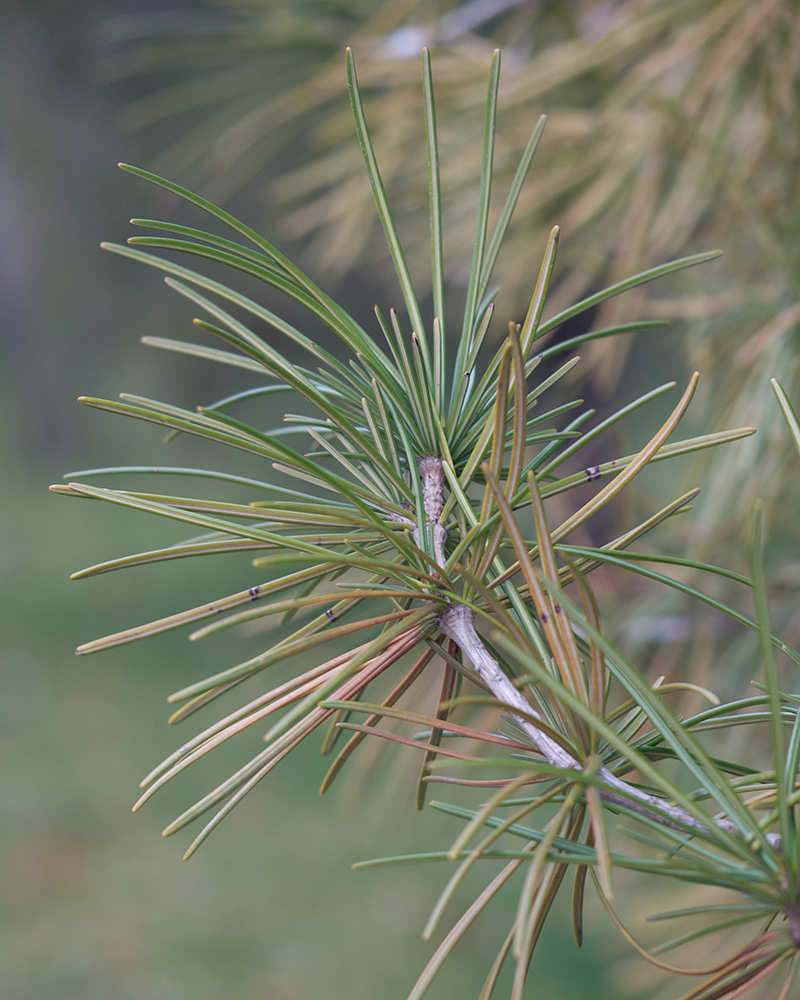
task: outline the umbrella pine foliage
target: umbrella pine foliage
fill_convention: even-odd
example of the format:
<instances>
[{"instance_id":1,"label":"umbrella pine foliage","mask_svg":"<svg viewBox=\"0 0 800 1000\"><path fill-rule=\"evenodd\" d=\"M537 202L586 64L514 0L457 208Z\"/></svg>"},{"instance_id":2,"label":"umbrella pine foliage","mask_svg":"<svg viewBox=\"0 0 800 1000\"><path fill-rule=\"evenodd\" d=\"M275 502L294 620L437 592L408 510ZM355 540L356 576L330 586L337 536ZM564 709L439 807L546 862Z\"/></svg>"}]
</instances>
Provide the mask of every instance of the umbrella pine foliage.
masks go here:
<instances>
[{"instance_id":1,"label":"umbrella pine foliage","mask_svg":"<svg viewBox=\"0 0 800 1000\"><path fill-rule=\"evenodd\" d=\"M453 870L424 932L434 934L468 873L490 859L493 876L448 930L410 995L420 998L461 936L505 884L515 885L518 901L481 996L491 997L503 965L513 966L512 998L522 998L538 936L560 889L571 891L575 936L580 945L587 881L630 943L658 966L694 976L687 1000L735 997L767 980L786 998L795 978L800 937L800 870L797 829L800 698L780 687L775 654L800 664L800 655L770 632L765 594L761 513L755 511L750 576L640 549L644 535L688 509L697 490L676 496L639 522L590 545L585 530L605 510L647 465L747 437L752 428L682 438L679 425L696 389L696 373L676 396L670 414L638 451L581 467L581 450L676 386L658 385L602 418L562 391L577 345L663 324L652 320L594 329L566 341L552 338L563 324L633 288L716 256L709 252L650 268L543 319L559 236L552 230L521 321L506 318L491 278L545 123L536 122L500 213L491 204L500 60L496 52L489 75L472 262L461 316L445 315L440 170L430 57L423 54L423 113L429 186L431 309L419 300L382 182L351 53L346 66L357 137L397 278L403 308L377 309L367 330L267 239L206 199L143 169L123 169L175 195L212 223L210 229L149 219L132 220L147 233L107 249L164 272L167 284L195 305L199 342L144 338L154 346L246 369L264 384L195 411L129 394L116 401L85 397L84 404L248 453L254 473L248 478L214 469L120 466L73 473L56 492L112 503L183 522L191 533L187 541L105 562L74 574L79 578L146 563L223 553L246 552L252 564L238 592L84 644L77 652L87 654L190 625L193 639L274 616L291 627L255 655L173 693L173 724L207 720L145 778L137 809L200 758L255 726L265 746L173 821L164 832L172 835L197 822L186 856L300 743L318 732L331 762L321 788L326 790L367 738L395 743L419 758L418 808L431 784L486 791L478 809L454 800L430 804L463 824L449 850L415 859L448 863ZM726 704L691 684L649 679L603 632L591 575L602 566L626 571L695 597L757 635L762 667L756 695ZM748 931L719 962L702 970L674 967L638 944L612 908L618 870L712 888L727 900L658 916L703 923L663 942L664 951L715 933ZM242 273L279 292L327 327L342 348L331 352L298 326L202 270L208 262ZM95 486L102 477L132 473L236 483L253 495L248 503ZM675 566L725 578L753 596L751 617L668 574ZM238 416L239 404L275 394L302 401L302 413L287 413L283 427L264 430ZM744 725L769 746L744 761L723 756L707 735ZM674 691L702 693L711 706L683 717L670 706ZM213 713L223 695L230 701L246 680L261 686L221 718ZM789 399L777 383L774 391L796 442L800 433ZM282 663L294 670L287 681L271 684L270 668ZM425 711L432 673L439 693L435 712ZM496 312L508 323L501 339L491 323Z\"/></svg>"}]
</instances>

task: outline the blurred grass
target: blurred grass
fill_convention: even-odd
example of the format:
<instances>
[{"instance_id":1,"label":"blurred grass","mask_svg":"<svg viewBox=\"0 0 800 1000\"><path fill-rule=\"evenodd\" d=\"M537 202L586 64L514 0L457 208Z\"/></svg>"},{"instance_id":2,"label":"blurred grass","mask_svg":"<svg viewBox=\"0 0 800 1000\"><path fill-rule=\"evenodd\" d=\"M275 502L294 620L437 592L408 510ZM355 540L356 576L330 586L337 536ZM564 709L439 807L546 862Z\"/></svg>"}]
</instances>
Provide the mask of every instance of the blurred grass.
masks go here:
<instances>
[{"instance_id":1,"label":"blurred grass","mask_svg":"<svg viewBox=\"0 0 800 1000\"><path fill-rule=\"evenodd\" d=\"M160 829L176 814L176 799L193 797L210 779L202 769L134 817L129 811L139 779L182 735L166 728L165 694L207 670L213 654L175 637L76 661L70 652L76 641L151 614L194 591L227 586L225 570L210 578L187 566L180 580L121 578L69 583L67 570L109 553L152 543L154 526L89 503L68 503L44 493L44 483L13 467L2 497L6 523L14 526L4 545L2 584L5 646L0 754L6 763L0 807L0 964L7 1000L160 1000L164 998L305 1000L404 996L431 951L418 936L445 871L415 867L350 872L350 863L366 857L403 852L417 846L441 847L453 831L431 811L402 822L398 811L385 818L345 791L320 802L316 790L325 768L312 746L294 755L263 784L188 865L180 861L181 843L160 838ZM430 994L433 998L476 996L503 925L490 916ZM562 966L563 944L557 936L540 957L536 981L547 994L581 997L598 976L589 952Z\"/></svg>"}]
</instances>

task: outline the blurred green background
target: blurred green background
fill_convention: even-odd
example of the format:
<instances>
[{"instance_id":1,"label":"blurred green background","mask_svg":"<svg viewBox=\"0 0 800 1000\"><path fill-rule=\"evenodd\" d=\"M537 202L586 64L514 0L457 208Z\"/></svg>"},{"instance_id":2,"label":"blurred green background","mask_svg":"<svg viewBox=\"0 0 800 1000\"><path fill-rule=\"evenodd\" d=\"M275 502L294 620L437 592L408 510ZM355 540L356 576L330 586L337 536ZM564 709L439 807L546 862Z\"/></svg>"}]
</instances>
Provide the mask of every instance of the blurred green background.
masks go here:
<instances>
[{"instance_id":1,"label":"blurred green background","mask_svg":"<svg viewBox=\"0 0 800 1000\"><path fill-rule=\"evenodd\" d=\"M139 344L141 334L182 335L191 317L152 274L100 251L100 239L123 240L129 216L154 210L152 193L116 169L117 160L142 162L137 140L117 127L120 94L96 82L97 33L108 16L137 10L135 2L6 0L0 7L0 281L3 326L0 371L2 546L2 793L0 797L0 991L7 1000L306 1000L404 997L433 949L418 934L446 876L442 869L414 867L350 872L352 861L420 847L442 848L456 828L429 810L419 816L384 807L394 794L395 771L386 769L386 790L362 801L344 788L321 801L316 791L325 767L311 744L290 757L187 865L180 860L182 844L159 836L180 803L208 786L209 774L202 771L134 817L130 811L140 779L181 737L166 727L166 694L215 667L214 648L190 648L183 634L78 660L71 651L80 642L239 587L245 558L70 583L68 573L97 561L177 537L171 527L99 505L56 498L46 490L65 471L112 463L165 461L159 433L76 405L81 392L112 397L124 390L194 404L228 391L225 374L155 353ZM539 951L530 994L569 997L618 995L604 981L592 943L575 953L564 918ZM430 991L431 998L476 997L505 929L502 905L482 923Z\"/></svg>"},{"instance_id":2,"label":"blurred green background","mask_svg":"<svg viewBox=\"0 0 800 1000\"><path fill-rule=\"evenodd\" d=\"M441 866L350 870L363 858L444 848L458 826L429 810L407 810L408 777L401 750L387 756L381 785L361 793L356 779L320 800L317 789L325 770L313 740L292 753L186 865L179 859L188 839L159 837L163 827L239 759L235 747L194 768L133 817L139 781L183 736L166 725L170 692L232 662L229 642L191 647L182 633L76 660L77 644L250 585L247 557L139 569L74 583L69 572L183 537L169 525L109 507L55 497L46 491L62 472L125 463L208 464L198 444L181 440L164 450L160 433L145 425L81 408L78 394L114 397L123 390L192 407L250 385L249 377L143 347L142 334L183 337L189 330L190 308L165 288L154 272L100 251L100 240L125 241L130 216L170 216L173 201L115 168L119 160L142 164L170 162L185 181L233 193L226 206L272 235L367 325L373 302L395 302L364 219L373 212L344 103L344 65L326 64L352 29L388 156L418 126L418 65L384 60L380 45L406 17L443 23L456 5L415 0L235 0L237 49L220 55L210 41L209 69L242 69L241 81L262 81L266 96L254 85L228 123L265 103L280 118L268 81L301 88L310 78L320 99L276 133L245 130L241 161L222 136L203 131L208 109L160 89L192 77L178 48L176 71L154 80L136 70L170 48L169 31L199 16L192 52L203 55L203 27L226 0L6 0L0 5L0 503L2 503L2 791L0 793L0 993L11 1000L317 1000L317 998L404 998L433 950L418 938L448 872ZM586 365L598 375L592 391L626 399L699 366L704 377L686 436L715 426L757 423L763 433L723 453L692 519L671 531L713 560L746 567L746 513L756 493L766 495L772 519L777 630L797 645L797 458L785 459L790 447L766 378L776 374L797 393L798 19L794 1L673 3L689 19L603 55L599 21L618 11L670 14L670 4L497 3L506 14L479 34L443 42L435 69L456 150L454 242L470 249L472 158L468 131L453 108L471 113L483 102L488 49L499 39L512 98L498 172L512 170L513 149L527 138L533 104L547 91L555 107L509 258L511 295L525 295L536 228L564 221L567 262L556 297L663 260L723 244L727 257L628 304L687 321L682 328L626 350L616 341ZM658 641L659 622L692 627L687 603L635 591L616 579L613 595L600 584L607 624L657 673L693 671L693 679L710 682L721 658L737 695L752 675L754 643L700 628L692 640ZM607 920L598 921L577 952L571 939L566 897L534 958L527 994L561 999L652 995L655 979L629 960ZM513 896L496 901L430 989L431 1000L476 997L507 927ZM712 38L687 92L665 92L658 59L677 63ZM684 471L659 465L633 503L647 509L668 490L671 496ZM398 160L397 194L409 218L418 210L413 157ZM657 414L639 418L621 454L639 445ZM582 43L602 53L586 78ZM208 143L189 148L183 140L196 127ZM148 33L163 31L167 47L151 49ZM638 218L670 222L665 237ZM120 123L150 121L142 133L126 131ZM765 15L747 32L735 20ZM260 476L243 458L235 471Z\"/></svg>"}]
</instances>

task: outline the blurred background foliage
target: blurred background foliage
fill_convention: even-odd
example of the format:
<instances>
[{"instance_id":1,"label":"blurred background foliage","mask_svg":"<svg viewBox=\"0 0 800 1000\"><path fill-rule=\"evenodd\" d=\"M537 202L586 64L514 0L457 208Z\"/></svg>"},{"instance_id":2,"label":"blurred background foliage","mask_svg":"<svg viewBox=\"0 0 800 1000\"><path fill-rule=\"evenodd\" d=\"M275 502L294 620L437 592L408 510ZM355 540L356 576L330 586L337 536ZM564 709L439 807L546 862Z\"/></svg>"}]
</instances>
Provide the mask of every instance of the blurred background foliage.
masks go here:
<instances>
[{"instance_id":1,"label":"blurred background foliage","mask_svg":"<svg viewBox=\"0 0 800 1000\"><path fill-rule=\"evenodd\" d=\"M92 562L172 538L169 526L51 497L45 487L62 471L94 465L161 461L160 435L77 407L76 395L127 390L192 406L245 386L224 371L147 351L137 338L185 330L191 314L148 273L98 251L100 239L122 239L129 215L168 214L172 206L113 168L118 159L150 165L204 191L269 232L282 231L285 250L305 252L325 284L365 324L376 300L390 305L372 204L346 106L342 46L354 45L383 169L413 262L423 176L418 49L433 46L454 297L470 253L486 69L495 44L504 50L497 171L502 181L541 110L551 115L515 228L517 242L499 263L499 276L513 304L528 295L548 227L563 225L559 288L551 309L610 278L714 244L727 251L722 261L651 287L654 298L620 300L632 315L683 316L682 331L589 357L597 400L610 392L627 397L697 365L708 388L696 428L753 423L761 434L726 450L710 471L707 498L673 545L709 545L718 559L742 569L743 507L759 491L771 503L777 627L796 645L797 476L767 381L774 374L797 401L798 271L798 4L789 0L542 3L475 0L461 3L121 0L6 0L0 11L0 293L4 325L0 348L3 656L0 953L8 998L305 1000L405 995L429 951L417 938L440 880L426 869L350 873L351 861L428 844L441 847L437 818L379 809L395 788L376 798L366 823L352 796L319 803L315 794L323 769L311 746L286 762L188 866L157 833L175 810L168 798L134 819L128 814L140 777L175 744L157 708L168 692L211 669L215 647L189 650L182 636L75 662L70 651L79 642L209 597L209 585L195 567L142 568L123 579L68 583L68 573ZM686 646L692 610L640 594L620 593L618 578L601 591L610 624L659 671L689 672L702 684L722 646L728 663L744 661L749 647L705 628ZM629 974L592 961L617 944L592 938L577 955L566 931L537 955L536 987L546 995L616 997L639 988ZM476 995L497 945L476 935L430 991L433 999ZM235 562L216 561L213 594L239 579ZM632 625L621 610L633 596L642 612ZM659 472L648 481L655 495L665 487Z\"/></svg>"},{"instance_id":2,"label":"blurred background foliage","mask_svg":"<svg viewBox=\"0 0 800 1000\"><path fill-rule=\"evenodd\" d=\"M191 12L168 6L154 17L121 17L106 24L103 75L128 97L121 119L129 129L142 131L156 172L181 178L213 200L223 199L255 178L258 192L279 209L287 238L308 241L310 255L332 275L344 275L359 262L387 256L368 189L363 185L341 73L341 46L351 44L358 57L362 86L370 99L370 123L397 215L407 216L406 246L418 287L428 281L425 228L414 224L426 196L418 55L423 45L433 48L451 283L463 282L471 251L474 189L479 168L485 68L496 45L504 51L495 180L509 183L533 122L542 111L551 118L498 270L498 282L519 306L527 300L532 268L554 217L562 227L561 284L553 309L600 285L681 253L720 246L727 258L715 274L688 272L670 299L655 285L607 304L602 321L648 314L693 320L692 354L706 362L732 361L721 398L750 395L750 377L762 378L762 358L790 367L792 341L798 327L800 113L798 109L800 8L796 0L589 0L565 4L537 0L395 0L389 4L348 0L285 3L280 0L207 0ZM619 345L597 346L594 370L613 385L620 371Z\"/></svg>"}]
</instances>

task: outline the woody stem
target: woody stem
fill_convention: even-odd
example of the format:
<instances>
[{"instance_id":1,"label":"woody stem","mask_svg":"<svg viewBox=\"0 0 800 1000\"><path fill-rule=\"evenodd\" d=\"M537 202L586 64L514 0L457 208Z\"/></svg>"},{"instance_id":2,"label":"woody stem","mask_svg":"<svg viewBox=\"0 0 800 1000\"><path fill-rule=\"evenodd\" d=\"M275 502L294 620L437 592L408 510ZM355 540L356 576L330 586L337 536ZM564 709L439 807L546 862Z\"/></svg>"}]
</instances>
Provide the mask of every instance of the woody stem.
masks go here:
<instances>
[{"instance_id":1,"label":"woody stem","mask_svg":"<svg viewBox=\"0 0 800 1000\"><path fill-rule=\"evenodd\" d=\"M476 675L496 699L515 711L515 719L539 752L553 766L581 771L581 764L555 740L536 725L541 717L526 698L503 671L500 665L487 649L474 626L474 612L465 605L452 602L439 614L437 623L441 631L454 641L471 662ZM704 831L708 828L683 808L673 805L626 782L603 765L596 776L608 787L600 790L601 798L610 805L623 806L670 829ZM418 468L423 481L423 497L426 513L434 529L434 552L439 565L445 564L444 547L448 534L438 520L444 507L444 477L440 457L428 455L419 459ZM714 820L715 825L732 834L737 828L729 819L719 818ZM767 841L779 850L782 840L778 834L767 834Z\"/></svg>"}]
</instances>

